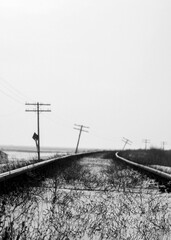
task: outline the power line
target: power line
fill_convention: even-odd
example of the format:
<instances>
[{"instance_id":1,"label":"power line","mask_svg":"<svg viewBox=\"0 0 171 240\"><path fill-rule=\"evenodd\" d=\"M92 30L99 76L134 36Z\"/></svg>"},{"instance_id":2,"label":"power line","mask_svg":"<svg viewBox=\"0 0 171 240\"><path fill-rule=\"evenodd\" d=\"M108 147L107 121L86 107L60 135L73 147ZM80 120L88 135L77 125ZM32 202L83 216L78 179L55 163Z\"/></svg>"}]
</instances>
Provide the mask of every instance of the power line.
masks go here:
<instances>
[{"instance_id":1,"label":"power line","mask_svg":"<svg viewBox=\"0 0 171 240\"><path fill-rule=\"evenodd\" d=\"M0 90L1 92L8 97L17 102L21 104L23 104L23 101L22 101L11 95L7 93L1 89Z\"/></svg>"},{"instance_id":2,"label":"power line","mask_svg":"<svg viewBox=\"0 0 171 240\"><path fill-rule=\"evenodd\" d=\"M81 133L84 132L88 133L88 131L83 129L86 128L88 129L89 127L82 125L75 124L73 125L77 127L74 127L74 129L79 131L79 134L76 148L75 153L79 152L78 151L79 142L80 142Z\"/></svg>"},{"instance_id":3,"label":"power line","mask_svg":"<svg viewBox=\"0 0 171 240\"><path fill-rule=\"evenodd\" d=\"M0 80L1 78L1 83L4 82L2 83L7 85L5 86L9 91L10 89L11 93L13 93L19 97L23 100L25 101L26 97L28 100L28 96L24 95L23 92L22 92L15 87L8 81L5 79L1 77Z\"/></svg>"},{"instance_id":4,"label":"power line","mask_svg":"<svg viewBox=\"0 0 171 240\"><path fill-rule=\"evenodd\" d=\"M3 94L15 101L21 104L23 104L23 100L24 101L29 98L26 96L20 91L16 88L10 83L6 80L4 78L0 77L0 85L2 86L0 90Z\"/></svg>"},{"instance_id":5,"label":"power line","mask_svg":"<svg viewBox=\"0 0 171 240\"><path fill-rule=\"evenodd\" d=\"M4 88L11 94L16 97L23 101L23 98L25 101L25 97L23 97L22 93L21 93L16 89L6 80L2 78L0 78L1 82L0 80L0 83L2 86Z\"/></svg>"},{"instance_id":6,"label":"power line","mask_svg":"<svg viewBox=\"0 0 171 240\"><path fill-rule=\"evenodd\" d=\"M33 101L33 99L29 98L21 91L12 85L11 82L10 82L5 79L1 77L0 78L0 83L2 87L1 89L1 91L3 87L5 91L3 92L7 93L5 94L9 96L10 94L10 98L15 98L16 100L16 98L20 101L22 101L22 104L26 99L30 99L28 100Z\"/></svg>"},{"instance_id":7,"label":"power line","mask_svg":"<svg viewBox=\"0 0 171 240\"><path fill-rule=\"evenodd\" d=\"M40 121L39 116L40 112L51 112L51 110L47 109L40 109L40 106L49 106L52 104L47 104L36 102L38 103L27 103L24 105L31 106L36 106L36 108L34 109L27 109L24 111L29 112L36 112L37 114L37 133L34 133L32 138L35 140L37 148L38 156L38 160L40 160Z\"/></svg>"},{"instance_id":8,"label":"power line","mask_svg":"<svg viewBox=\"0 0 171 240\"><path fill-rule=\"evenodd\" d=\"M57 124L66 129L66 128L71 129L72 126L70 125L72 125L70 121L69 122L66 116L64 119L64 116L58 114L53 111L53 114L55 114L55 117L52 115L48 117L47 115L41 116L45 118L56 126L56 124ZM104 141L113 143L114 139L113 138L109 138L105 136L99 135L97 133L91 132L91 137L102 140ZM118 141L118 137L117 139L114 140L117 141Z\"/></svg>"}]
</instances>

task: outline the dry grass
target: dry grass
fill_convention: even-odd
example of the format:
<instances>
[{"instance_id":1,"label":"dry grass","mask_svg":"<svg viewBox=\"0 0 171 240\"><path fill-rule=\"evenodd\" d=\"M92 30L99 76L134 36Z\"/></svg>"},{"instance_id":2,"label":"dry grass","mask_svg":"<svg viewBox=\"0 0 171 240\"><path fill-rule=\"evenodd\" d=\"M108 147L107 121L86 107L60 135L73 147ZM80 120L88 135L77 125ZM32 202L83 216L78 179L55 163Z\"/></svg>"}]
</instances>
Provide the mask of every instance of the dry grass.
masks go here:
<instances>
[{"instance_id":1,"label":"dry grass","mask_svg":"<svg viewBox=\"0 0 171 240\"><path fill-rule=\"evenodd\" d=\"M110 165L106 164L104 169L97 175L92 173L87 166L87 157L86 164L76 162L58 165L53 165L52 169L46 170L55 176L44 179L38 188L34 187L29 187L29 185L21 191L21 187L7 195L2 195L0 199L1 212L0 217L0 232L3 239L25 239L30 240L34 239L47 240L67 240L71 239L94 240L114 240L153 240L170 239L170 219L168 201L166 194L160 194L157 187L150 189L151 184L148 179L129 167L125 167L112 159L107 159L108 156L103 155L101 159L94 159L96 163L107 161ZM92 164L94 158L90 159ZM114 158L112 153L111 158Z\"/></svg>"}]
</instances>

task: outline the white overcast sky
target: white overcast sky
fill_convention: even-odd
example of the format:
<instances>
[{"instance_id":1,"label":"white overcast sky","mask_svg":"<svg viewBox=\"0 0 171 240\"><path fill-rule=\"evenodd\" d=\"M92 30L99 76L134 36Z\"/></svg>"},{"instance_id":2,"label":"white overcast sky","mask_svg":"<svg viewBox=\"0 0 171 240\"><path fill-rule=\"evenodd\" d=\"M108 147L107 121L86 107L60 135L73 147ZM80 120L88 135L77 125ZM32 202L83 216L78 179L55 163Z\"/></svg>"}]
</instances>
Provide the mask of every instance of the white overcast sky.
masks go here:
<instances>
[{"instance_id":1,"label":"white overcast sky","mask_svg":"<svg viewBox=\"0 0 171 240\"><path fill-rule=\"evenodd\" d=\"M167 142L167 148L171 148L171 30L171 0L165 0L51 0L0 0L0 110L0 144L26 145L35 146L32 138L33 132L36 132L36 113L25 113L25 102L39 102L51 104L52 113L42 113L40 117L41 133L41 145L46 146L58 146L75 147L79 132L73 129L74 123L90 126L89 133L83 133L79 147L119 148L123 147L122 136L130 139L133 143L131 148L144 147L143 139L149 139L152 146L160 147L163 140Z\"/></svg>"}]
</instances>

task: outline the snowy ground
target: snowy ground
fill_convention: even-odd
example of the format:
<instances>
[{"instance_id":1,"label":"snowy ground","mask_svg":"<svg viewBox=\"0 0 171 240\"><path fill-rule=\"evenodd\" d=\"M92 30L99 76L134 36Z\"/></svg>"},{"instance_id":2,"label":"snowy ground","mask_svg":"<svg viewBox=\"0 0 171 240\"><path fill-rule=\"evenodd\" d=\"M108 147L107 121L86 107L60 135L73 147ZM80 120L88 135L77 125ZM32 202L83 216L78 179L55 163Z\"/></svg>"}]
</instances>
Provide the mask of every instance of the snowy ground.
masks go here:
<instances>
[{"instance_id":1,"label":"snowy ground","mask_svg":"<svg viewBox=\"0 0 171 240\"><path fill-rule=\"evenodd\" d=\"M34 239L57 240L55 239L73 240L77 239L90 240L110 239L123 240L170 240L171 215L171 197L169 193L160 193L160 186L153 180L126 166L117 162L107 155L103 154L98 154L95 156L82 158L74 163L70 162L62 166L57 165L47 169L47 175L40 180L40 175L37 181L36 176L31 176L32 181L35 177L35 184L27 184L21 192L21 187L7 195L1 195L0 202L1 207L0 224L0 229L3 236L5 230L9 232L10 239Z\"/></svg>"}]
</instances>

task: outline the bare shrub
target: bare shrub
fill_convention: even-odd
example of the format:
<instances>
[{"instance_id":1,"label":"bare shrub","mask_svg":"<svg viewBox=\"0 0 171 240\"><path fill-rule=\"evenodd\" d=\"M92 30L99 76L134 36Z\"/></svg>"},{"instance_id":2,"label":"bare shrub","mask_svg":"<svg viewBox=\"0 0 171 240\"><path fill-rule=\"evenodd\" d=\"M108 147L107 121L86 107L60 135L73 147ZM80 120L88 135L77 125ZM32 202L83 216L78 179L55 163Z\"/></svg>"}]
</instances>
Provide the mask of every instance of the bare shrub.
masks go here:
<instances>
[{"instance_id":1,"label":"bare shrub","mask_svg":"<svg viewBox=\"0 0 171 240\"><path fill-rule=\"evenodd\" d=\"M29 185L21 190L20 186L12 192L1 195L0 202L1 207L0 218L0 225L1 239L23 239L41 239L49 240L64 239L93 239L142 240L152 240L169 239L170 229L170 221L169 202L167 193L161 194L157 186L146 177L142 177L142 175L131 168L125 167L112 160L110 165L106 165L98 174L92 173L93 165L90 166L84 165L77 161L76 162L53 166L52 172L56 175L43 178L39 186ZM102 154L100 163L106 160ZM97 158L94 159L98 165ZM93 159L91 159L91 163L93 164Z\"/></svg>"}]
</instances>

